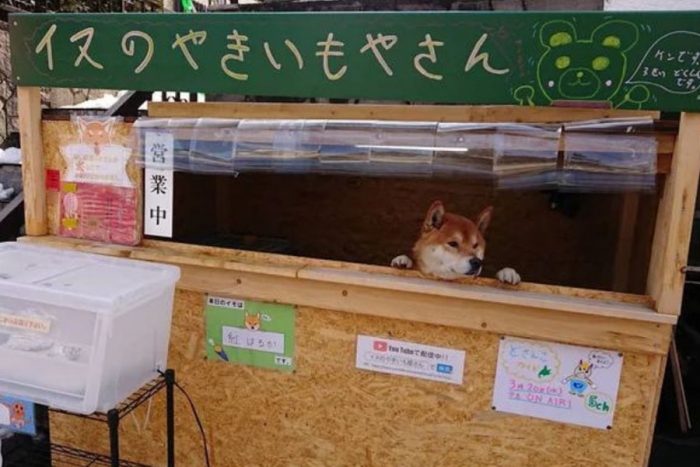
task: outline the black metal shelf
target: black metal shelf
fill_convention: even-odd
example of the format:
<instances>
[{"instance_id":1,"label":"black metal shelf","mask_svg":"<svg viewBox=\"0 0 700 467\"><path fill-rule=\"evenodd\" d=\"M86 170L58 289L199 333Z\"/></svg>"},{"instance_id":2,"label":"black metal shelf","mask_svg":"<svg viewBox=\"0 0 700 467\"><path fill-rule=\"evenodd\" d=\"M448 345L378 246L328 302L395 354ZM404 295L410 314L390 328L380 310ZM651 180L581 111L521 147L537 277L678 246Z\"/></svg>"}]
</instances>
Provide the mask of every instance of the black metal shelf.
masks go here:
<instances>
[{"instance_id":1,"label":"black metal shelf","mask_svg":"<svg viewBox=\"0 0 700 467\"><path fill-rule=\"evenodd\" d=\"M165 388L167 384L165 376L159 376L143 386L115 408L114 410L120 420L146 402L161 390ZM97 412L89 415L80 414L54 409L48 409L54 413L61 413L71 416L107 423L109 418L109 414Z\"/></svg>"},{"instance_id":2,"label":"black metal shelf","mask_svg":"<svg viewBox=\"0 0 700 467\"><path fill-rule=\"evenodd\" d=\"M75 417L106 423L109 429L110 447L110 454L106 455L89 452L61 445L51 444L50 448L51 458L36 466L75 467L108 466L113 467L150 467L146 465L121 460L119 452L119 426L121 419L143 404L164 388L166 389L167 463L168 467L174 467L174 398L175 374L173 370L167 370L159 376L143 386L115 408L105 413L96 412L88 415L78 414L61 410L50 409L49 412L60 413Z\"/></svg>"},{"instance_id":3,"label":"black metal shelf","mask_svg":"<svg viewBox=\"0 0 700 467\"><path fill-rule=\"evenodd\" d=\"M110 456L93 453L62 445L51 444L51 465L55 467L83 467L112 466L112 461ZM120 460L119 467L149 467L147 465Z\"/></svg>"}]
</instances>

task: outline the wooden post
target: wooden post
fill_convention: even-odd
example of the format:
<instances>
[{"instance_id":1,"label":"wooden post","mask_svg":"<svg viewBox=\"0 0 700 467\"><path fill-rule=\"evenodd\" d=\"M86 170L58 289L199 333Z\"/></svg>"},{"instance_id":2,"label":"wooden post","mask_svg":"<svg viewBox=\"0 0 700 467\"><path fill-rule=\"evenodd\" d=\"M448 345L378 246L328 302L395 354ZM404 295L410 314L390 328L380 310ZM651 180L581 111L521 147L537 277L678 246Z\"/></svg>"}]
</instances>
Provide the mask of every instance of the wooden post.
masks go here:
<instances>
[{"instance_id":1,"label":"wooden post","mask_svg":"<svg viewBox=\"0 0 700 467\"><path fill-rule=\"evenodd\" d=\"M700 172L700 113L681 113L679 129L670 171L666 178L664 190L660 201L656 223L647 282L647 293L655 300L657 312L679 316L685 277L684 270L687 261Z\"/></svg>"},{"instance_id":2,"label":"wooden post","mask_svg":"<svg viewBox=\"0 0 700 467\"><path fill-rule=\"evenodd\" d=\"M616 251L613 274L613 281L612 290L619 292L628 292L630 263L634 245L635 235L637 228L637 218L639 206L640 195L637 193L628 193L624 195L622 209L618 229L618 241Z\"/></svg>"},{"instance_id":3,"label":"wooden post","mask_svg":"<svg viewBox=\"0 0 700 467\"><path fill-rule=\"evenodd\" d=\"M22 161L22 171L25 213L25 225L27 236L42 236L48 233L44 163L41 127L41 93L39 87L18 87L18 103Z\"/></svg>"}]
</instances>

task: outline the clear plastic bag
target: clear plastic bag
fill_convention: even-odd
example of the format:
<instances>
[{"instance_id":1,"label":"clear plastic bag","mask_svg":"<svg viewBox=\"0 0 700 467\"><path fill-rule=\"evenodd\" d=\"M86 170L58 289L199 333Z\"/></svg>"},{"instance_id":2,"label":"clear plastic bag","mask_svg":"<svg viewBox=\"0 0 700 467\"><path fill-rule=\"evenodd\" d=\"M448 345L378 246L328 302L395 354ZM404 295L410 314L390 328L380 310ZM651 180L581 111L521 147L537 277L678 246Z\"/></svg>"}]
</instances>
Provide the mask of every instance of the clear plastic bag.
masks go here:
<instances>
[{"instance_id":1,"label":"clear plastic bag","mask_svg":"<svg viewBox=\"0 0 700 467\"><path fill-rule=\"evenodd\" d=\"M495 138L497 125L489 124L461 123L438 123L436 130L435 146L433 164L433 172L443 174L467 174L482 177L492 178L494 174L494 152Z\"/></svg>"},{"instance_id":2,"label":"clear plastic bag","mask_svg":"<svg viewBox=\"0 0 700 467\"><path fill-rule=\"evenodd\" d=\"M651 118L619 119L581 122L565 125L565 146L563 164L559 179L559 187L563 191L608 192L633 191L653 191L656 186L658 144L655 135L649 131L653 129L653 122Z\"/></svg>"},{"instance_id":3,"label":"clear plastic bag","mask_svg":"<svg viewBox=\"0 0 700 467\"><path fill-rule=\"evenodd\" d=\"M159 119L141 118L134 124L140 165L148 166L150 154L144 154L144 133L150 131L167 132L174 138L173 169L177 171L230 174L250 172L342 174L366 176L464 176L492 180L499 189L544 189L555 188L578 191L609 191L654 189L655 183L657 146L655 137L646 131L654 122L650 119L608 119L559 125L554 124L415 122L364 120L224 119ZM559 167L559 154L563 151L563 166Z\"/></svg>"},{"instance_id":4,"label":"clear plastic bag","mask_svg":"<svg viewBox=\"0 0 700 467\"><path fill-rule=\"evenodd\" d=\"M320 140L318 172L325 173L370 174L370 155L372 146L377 143L374 129L377 122L369 120L327 120Z\"/></svg>"},{"instance_id":5,"label":"clear plastic bag","mask_svg":"<svg viewBox=\"0 0 700 467\"><path fill-rule=\"evenodd\" d=\"M152 132L172 135L173 141L172 168L177 171L191 171L190 158L191 147L195 137L195 129L200 118L179 118L175 119L161 118L140 118L135 121L133 126L134 132L133 144L140 155L139 164L143 167L159 167L162 163L158 160L164 156L160 153L146 154L147 133Z\"/></svg>"},{"instance_id":6,"label":"clear plastic bag","mask_svg":"<svg viewBox=\"0 0 700 467\"><path fill-rule=\"evenodd\" d=\"M372 172L377 175L404 176L417 176L428 175L432 174L432 168L437 128L437 123L423 122L380 121L374 124L374 143L370 148L369 158Z\"/></svg>"},{"instance_id":7,"label":"clear plastic bag","mask_svg":"<svg viewBox=\"0 0 700 467\"><path fill-rule=\"evenodd\" d=\"M237 131L240 121L231 119L203 119L197 120L192 130L189 152L189 170L196 173L227 173L233 171L234 158L236 151L235 141Z\"/></svg>"},{"instance_id":8,"label":"clear plastic bag","mask_svg":"<svg viewBox=\"0 0 700 467\"><path fill-rule=\"evenodd\" d=\"M234 169L238 171L244 171L251 170L289 173L308 172L317 166L321 135L325 126L325 121L313 120L242 120L238 126L235 137Z\"/></svg>"},{"instance_id":9,"label":"clear plastic bag","mask_svg":"<svg viewBox=\"0 0 700 467\"><path fill-rule=\"evenodd\" d=\"M498 181L497 187L504 189L546 189L554 187L557 182L557 173L561 134L561 127L554 125L503 125L498 128L495 144L495 150L494 173Z\"/></svg>"}]
</instances>

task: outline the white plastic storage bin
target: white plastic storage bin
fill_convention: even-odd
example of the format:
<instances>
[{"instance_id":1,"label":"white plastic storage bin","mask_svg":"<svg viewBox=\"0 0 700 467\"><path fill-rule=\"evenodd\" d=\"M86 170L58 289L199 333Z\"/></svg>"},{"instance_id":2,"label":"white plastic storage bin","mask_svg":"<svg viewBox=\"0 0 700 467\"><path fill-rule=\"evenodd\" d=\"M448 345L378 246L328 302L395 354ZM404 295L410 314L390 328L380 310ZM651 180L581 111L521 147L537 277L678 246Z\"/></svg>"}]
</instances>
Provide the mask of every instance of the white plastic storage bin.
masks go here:
<instances>
[{"instance_id":1,"label":"white plastic storage bin","mask_svg":"<svg viewBox=\"0 0 700 467\"><path fill-rule=\"evenodd\" d=\"M175 286L180 276L179 268L161 264L95 255L47 247L8 242L0 244L0 393L20 397L54 408L82 414L107 411L115 407L135 391L166 369Z\"/></svg>"}]
</instances>

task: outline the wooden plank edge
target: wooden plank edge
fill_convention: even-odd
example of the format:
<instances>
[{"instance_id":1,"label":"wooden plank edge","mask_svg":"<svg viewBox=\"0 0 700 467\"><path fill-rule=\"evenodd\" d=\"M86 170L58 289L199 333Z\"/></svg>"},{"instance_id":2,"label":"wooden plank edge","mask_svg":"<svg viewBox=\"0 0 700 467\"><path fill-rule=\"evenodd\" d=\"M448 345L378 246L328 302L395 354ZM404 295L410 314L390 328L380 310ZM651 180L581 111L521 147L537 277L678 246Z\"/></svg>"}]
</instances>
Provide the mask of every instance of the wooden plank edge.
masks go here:
<instances>
[{"instance_id":1,"label":"wooden plank edge","mask_svg":"<svg viewBox=\"0 0 700 467\"><path fill-rule=\"evenodd\" d=\"M354 271L342 271L326 268L301 268L296 277L303 279L389 290L439 296L481 302L486 302L581 314L592 316L600 316L662 324L675 325L677 317L657 313L651 308L640 305L574 297L556 296L519 290L517 286L509 286L508 289L482 286L474 286L416 278L398 278L393 276L373 274Z\"/></svg>"},{"instance_id":2,"label":"wooden plank edge","mask_svg":"<svg viewBox=\"0 0 700 467\"><path fill-rule=\"evenodd\" d=\"M416 294L505 306L521 307L594 317L603 317L657 324L674 325L678 317L656 313L650 306L637 303L627 303L580 297L564 296L520 290L515 286L494 287L437 281L418 277L404 277L372 272L308 266L303 264L273 265L251 263L202 254L191 254L150 247L122 247L55 237L44 237L40 239L25 237L19 240L71 248L81 251L125 257L133 259L187 266L195 266L244 273L260 274L270 278L279 277L345 286L355 286L373 290Z\"/></svg>"},{"instance_id":3,"label":"wooden plank edge","mask_svg":"<svg viewBox=\"0 0 700 467\"><path fill-rule=\"evenodd\" d=\"M283 255L282 254L230 249L149 239L145 240L137 248L54 236L45 236L40 238L22 237L18 241L43 243L85 251L94 251L105 254L124 256L143 255L144 259L157 250L158 254L181 255L193 264L201 264L202 259L213 265L231 270L276 272L281 275L290 275L288 270L296 271L301 268L325 268L339 270L357 271L396 277L423 278L421 274L415 271L397 269L389 267ZM605 303L629 303L641 305L646 308L653 308L654 301L648 296L589 289L531 283L523 283L518 286L520 290L555 296L590 298ZM494 279L478 277L480 278L466 278L455 283L460 284L487 286L501 289L510 287ZM117 252L109 252L114 248Z\"/></svg>"},{"instance_id":4,"label":"wooden plank edge","mask_svg":"<svg viewBox=\"0 0 700 467\"><path fill-rule=\"evenodd\" d=\"M225 102L184 103L180 102L150 102L148 109L149 117L159 118L198 117L225 118L303 118L326 119L388 119L404 121L432 120L462 122L497 122L546 123L591 120L606 118L621 118L648 117L657 120L661 113L657 111L551 107L511 106L424 105L378 104L322 104L300 103L247 103Z\"/></svg>"},{"instance_id":5,"label":"wooden plank edge","mask_svg":"<svg viewBox=\"0 0 700 467\"><path fill-rule=\"evenodd\" d=\"M685 273L684 269L687 264L700 172L700 151L696 143L700 126L700 113L682 113L680 121L678 139L672 161L672 167L666 180L663 194L659 204L647 281L647 292L657 303L656 309L660 314L679 315L681 311L682 295L685 283Z\"/></svg>"},{"instance_id":6,"label":"wooden plank edge","mask_svg":"<svg viewBox=\"0 0 700 467\"><path fill-rule=\"evenodd\" d=\"M42 236L48 232L48 226L43 147L41 125L41 90L37 87L29 87L19 86L17 91L20 137L22 145L22 174L24 198L25 224L27 235Z\"/></svg>"},{"instance_id":7,"label":"wooden plank edge","mask_svg":"<svg viewBox=\"0 0 700 467\"><path fill-rule=\"evenodd\" d=\"M546 310L519 305L508 305L490 302L480 302L457 298L308 280L180 264L182 276L178 287L184 290L301 306L442 326L462 328L477 331L615 350L661 355L667 353L672 325L619 319L611 317L576 314L555 310Z\"/></svg>"}]
</instances>

